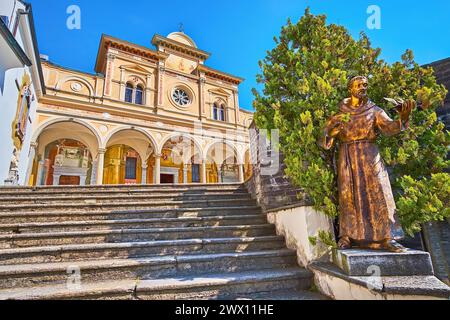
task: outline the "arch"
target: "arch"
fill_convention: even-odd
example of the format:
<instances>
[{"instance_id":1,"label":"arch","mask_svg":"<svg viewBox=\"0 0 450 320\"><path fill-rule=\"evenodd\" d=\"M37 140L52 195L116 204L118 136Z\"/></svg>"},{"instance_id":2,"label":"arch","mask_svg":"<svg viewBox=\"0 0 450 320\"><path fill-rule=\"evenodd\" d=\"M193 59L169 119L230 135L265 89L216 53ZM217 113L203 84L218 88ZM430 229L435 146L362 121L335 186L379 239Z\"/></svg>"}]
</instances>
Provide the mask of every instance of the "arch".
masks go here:
<instances>
[{"instance_id":1,"label":"arch","mask_svg":"<svg viewBox=\"0 0 450 320\"><path fill-rule=\"evenodd\" d=\"M74 76L67 76L67 77L60 79L57 83L55 87L58 90L60 90L61 86L65 83L69 81L78 81L82 83L88 88L90 97L91 96L94 96L94 89L90 83L84 79L80 77Z\"/></svg>"},{"instance_id":2,"label":"arch","mask_svg":"<svg viewBox=\"0 0 450 320\"><path fill-rule=\"evenodd\" d=\"M130 83L135 87L140 84L145 88L145 87L147 84L145 80L140 76L135 74L131 74L127 76L127 78L126 82L129 83ZM137 78L139 81L135 82L133 78Z\"/></svg>"},{"instance_id":3,"label":"arch","mask_svg":"<svg viewBox=\"0 0 450 320\"><path fill-rule=\"evenodd\" d=\"M93 165L93 155L89 147L79 140L71 138L62 138L55 140L51 140L44 145L42 156L42 172L35 181L36 185L89 185L92 183ZM33 173L37 176L37 172Z\"/></svg>"},{"instance_id":4,"label":"arch","mask_svg":"<svg viewBox=\"0 0 450 320\"><path fill-rule=\"evenodd\" d=\"M121 132L121 131L125 131L129 130L139 132L143 134L144 136L148 138L155 152L160 150L158 144L155 139L150 133L143 129L138 127L130 126L122 126L114 129L107 135L103 141L102 146L105 150L107 146L113 136ZM148 155L141 155L143 161L147 159Z\"/></svg>"},{"instance_id":5,"label":"arch","mask_svg":"<svg viewBox=\"0 0 450 320\"><path fill-rule=\"evenodd\" d=\"M182 133L174 132L165 137L161 142L157 150L160 155L164 146L170 139L177 137L182 137L187 138L193 141L195 146L196 146L200 154L200 158L203 159L204 159L204 152L199 141L195 138L195 136L186 133Z\"/></svg>"},{"instance_id":6,"label":"arch","mask_svg":"<svg viewBox=\"0 0 450 320\"><path fill-rule=\"evenodd\" d=\"M236 145L233 144L229 141L225 140L215 140L206 146L204 155L205 154L206 155L204 159L206 160L206 156L209 154L210 150L215 144L222 143L228 145L234 152L238 162L241 163L243 159L242 154L240 154L238 150Z\"/></svg>"},{"instance_id":7,"label":"arch","mask_svg":"<svg viewBox=\"0 0 450 320\"><path fill-rule=\"evenodd\" d=\"M143 162L142 158L142 154L131 146L131 144L114 143L106 148L104 165L103 170L103 183L112 185L121 184L140 184L142 181L142 166Z\"/></svg>"},{"instance_id":8,"label":"arch","mask_svg":"<svg viewBox=\"0 0 450 320\"><path fill-rule=\"evenodd\" d=\"M83 120L74 118L64 117L60 117L62 118L51 119L46 121L38 127L38 128L34 133L31 139L32 143L37 143L37 141L42 132L50 126L58 123L67 122L76 123L81 125L85 127L96 137L97 141L97 145L99 148L102 147L102 140L99 133L98 132L94 126Z\"/></svg>"}]
</instances>

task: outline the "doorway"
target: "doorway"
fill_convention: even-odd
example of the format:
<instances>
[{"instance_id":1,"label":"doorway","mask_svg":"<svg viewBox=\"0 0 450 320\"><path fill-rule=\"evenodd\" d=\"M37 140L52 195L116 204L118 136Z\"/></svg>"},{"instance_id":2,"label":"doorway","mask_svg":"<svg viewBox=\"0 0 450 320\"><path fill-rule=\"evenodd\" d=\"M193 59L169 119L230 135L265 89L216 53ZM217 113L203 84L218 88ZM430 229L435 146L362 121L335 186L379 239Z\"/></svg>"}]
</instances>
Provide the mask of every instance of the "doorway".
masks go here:
<instances>
[{"instance_id":1,"label":"doorway","mask_svg":"<svg viewBox=\"0 0 450 320\"><path fill-rule=\"evenodd\" d=\"M160 183L163 184L172 184L174 183L174 179L175 175L173 174L161 174L160 177Z\"/></svg>"}]
</instances>

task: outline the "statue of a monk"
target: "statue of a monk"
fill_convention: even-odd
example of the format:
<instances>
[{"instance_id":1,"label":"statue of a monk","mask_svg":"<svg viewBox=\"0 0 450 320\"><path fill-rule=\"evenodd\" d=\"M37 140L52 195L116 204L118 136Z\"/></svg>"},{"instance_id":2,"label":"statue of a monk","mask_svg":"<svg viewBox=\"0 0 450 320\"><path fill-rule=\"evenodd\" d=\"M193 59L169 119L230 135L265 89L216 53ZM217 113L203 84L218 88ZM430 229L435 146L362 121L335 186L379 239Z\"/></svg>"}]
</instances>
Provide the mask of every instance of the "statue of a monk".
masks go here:
<instances>
[{"instance_id":1,"label":"statue of a monk","mask_svg":"<svg viewBox=\"0 0 450 320\"><path fill-rule=\"evenodd\" d=\"M332 148L337 139L339 147L339 152L337 164L340 215L339 220L339 237L338 248L347 249L353 246L397 252L402 252L406 250L402 245L397 242L403 235L395 213L396 208L388 174L375 141L379 133L390 136L400 133L409 123L409 117L415 105L414 101L403 102L396 106L399 113L399 119L395 121L390 118L386 112L369 100L367 95L368 81L366 77L359 76L350 80L348 87L351 95L340 103L340 111L329 119L326 125L322 143L323 147L328 150Z\"/></svg>"}]
</instances>

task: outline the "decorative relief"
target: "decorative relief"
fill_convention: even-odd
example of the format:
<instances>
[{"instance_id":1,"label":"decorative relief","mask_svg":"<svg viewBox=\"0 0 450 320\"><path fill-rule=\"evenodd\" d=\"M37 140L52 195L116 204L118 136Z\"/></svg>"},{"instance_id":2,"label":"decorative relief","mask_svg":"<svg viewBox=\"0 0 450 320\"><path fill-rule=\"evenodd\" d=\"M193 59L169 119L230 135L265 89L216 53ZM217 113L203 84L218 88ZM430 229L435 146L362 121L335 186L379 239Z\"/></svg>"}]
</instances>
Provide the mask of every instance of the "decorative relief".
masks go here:
<instances>
[{"instance_id":1,"label":"decorative relief","mask_svg":"<svg viewBox=\"0 0 450 320\"><path fill-rule=\"evenodd\" d=\"M16 110L16 114L12 124L12 139L15 147L19 152L22 148L22 145L24 141L27 130L28 124L30 121L29 116L32 98L32 93L30 89L31 81L31 77L26 72L23 76L18 98Z\"/></svg>"},{"instance_id":2,"label":"decorative relief","mask_svg":"<svg viewBox=\"0 0 450 320\"><path fill-rule=\"evenodd\" d=\"M99 128L100 132L102 133L106 133L108 131L108 127L105 125L101 125Z\"/></svg>"},{"instance_id":3,"label":"decorative relief","mask_svg":"<svg viewBox=\"0 0 450 320\"><path fill-rule=\"evenodd\" d=\"M78 82L72 82L70 86L72 90L72 91L77 92L81 91L82 87L82 85Z\"/></svg>"}]
</instances>

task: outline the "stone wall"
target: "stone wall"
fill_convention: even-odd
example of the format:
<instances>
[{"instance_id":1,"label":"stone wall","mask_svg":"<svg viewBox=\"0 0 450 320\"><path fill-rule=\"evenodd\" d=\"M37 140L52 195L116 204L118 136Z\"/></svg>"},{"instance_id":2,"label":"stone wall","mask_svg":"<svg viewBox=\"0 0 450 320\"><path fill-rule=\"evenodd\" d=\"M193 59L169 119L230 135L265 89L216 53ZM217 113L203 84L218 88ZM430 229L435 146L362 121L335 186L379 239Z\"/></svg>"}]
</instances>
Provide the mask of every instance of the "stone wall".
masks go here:
<instances>
[{"instance_id":1,"label":"stone wall","mask_svg":"<svg viewBox=\"0 0 450 320\"><path fill-rule=\"evenodd\" d=\"M314 245L309 241L309 237L317 237L319 231L326 231L333 232L333 223L331 219L311 206L311 202L300 188L294 187L284 173L285 166L282 155L268 139L264 131L256 128L253 122L250 128L250 142L251 158L253 165L253 175L246 183L246 187L267 215L269 222L275 225L278 234L285 237L288 248L296 250L299 264L306 267L314 261L331 261L329 249L323 244Z\"/></svg>"},{"instance_id":2,"label":"stone wall","mask_svg":"<svg viewBox=\"0 0 450 320\"><path fill-rule=\"evenodd\" d=\"M450 255L450 220L440 222L435 222L424 225L424 242L427 249L431 254L436 273L440 279L445 280L449 283ZM449 58L434 62L425 67L431 66L434 69L437 82L444 85L450 93L450 58ZM447 130L450 130L450 94L447 94L444 105L436 110L439 119L445 123ZM448 157L450 160L450 152Z\"/></svg>"},{"instance_id":3,"label":"stone wall","mask_svg":"<svg viewBox=\"0 0 450 320\"><path fill-rule=\"evenodd\" d=\"M443 60L437 61L425 66L426 67L431 67L434 69L436 78L438 83L444 85L450 92L450 58L448 58ZM443 106L437 109L437 113L440 120L444 122L446 125L447 130L450 130L450 94L448 94L446 98Z\"/></svg>"},{"instance_id":4,"label":"stone wall","mask_svg":"<svg viewBox=\"0 0 450 320\"><path fill-rule=\"evenodd\" d=\"M250 140L251 160L253 164L253 176L246 182L246 186L252 195L258 202L265 212L299 206L306 206L312 204L302 192L300 188L294 187L284 173L285 167L282 154L272 148L271 144L264 133L257 129L254 122L253 122L250 128Z\"/></svg>"}]
</instances>

